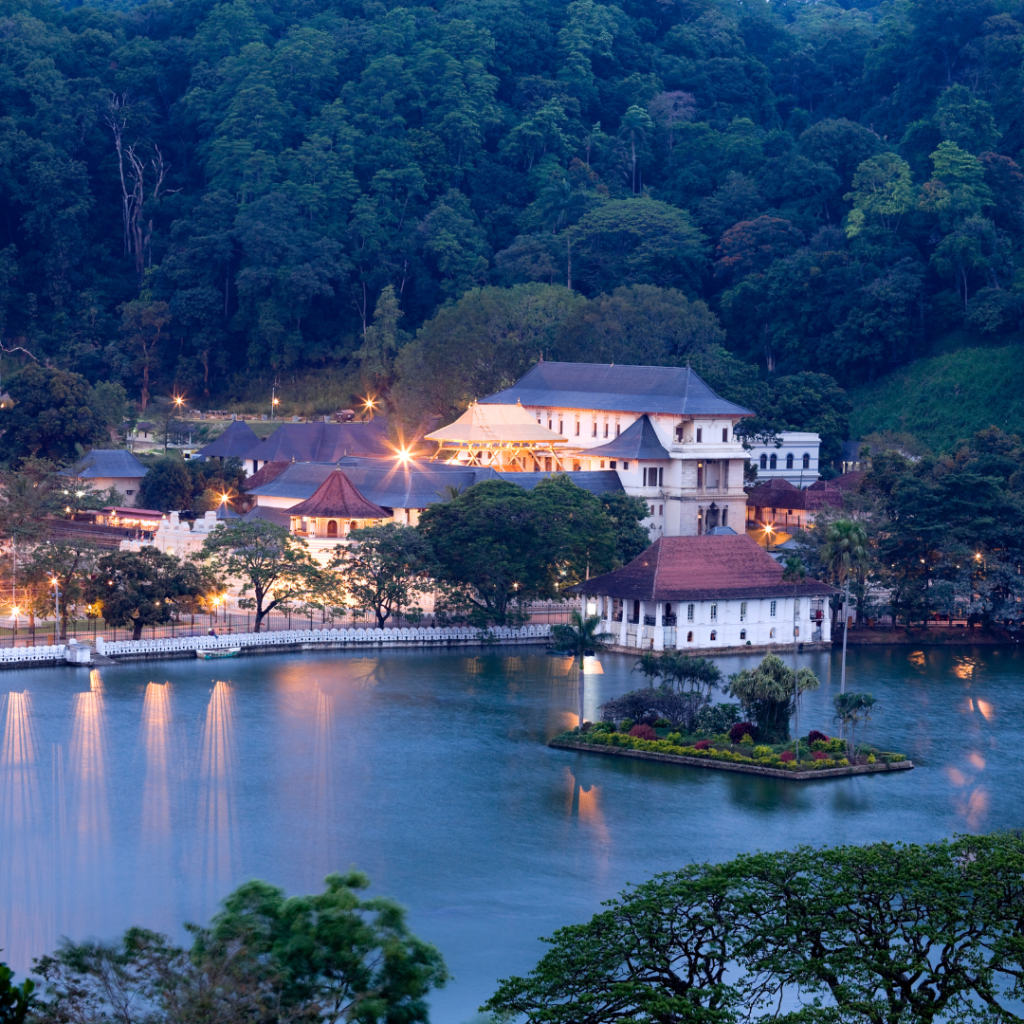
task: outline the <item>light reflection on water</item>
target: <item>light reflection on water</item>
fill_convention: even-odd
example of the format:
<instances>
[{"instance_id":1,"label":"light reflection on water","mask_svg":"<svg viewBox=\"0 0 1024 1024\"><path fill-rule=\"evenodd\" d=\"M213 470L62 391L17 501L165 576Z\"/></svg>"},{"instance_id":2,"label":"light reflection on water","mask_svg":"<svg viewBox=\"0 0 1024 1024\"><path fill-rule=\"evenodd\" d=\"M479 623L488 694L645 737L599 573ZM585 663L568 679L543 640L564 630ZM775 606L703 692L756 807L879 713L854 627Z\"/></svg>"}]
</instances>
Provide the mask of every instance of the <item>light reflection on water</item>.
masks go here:
<instances>
[{"instance_id":1,"label":"light reflection on water","mask_svg":"<svg viewBox=\"0 0 1024 1024\"><path fill-rule=\"evenodd\" d=\"M864 739L912 755L919 768L898 775L801 784L547 749L544 740L576 722L578 673L569 661L522 647L514 651L390 652L377 656L315 655L238 659L228 679L211 679L202 664L182 661L118 666L88 676L78 668L0 674L0 945L20 973L62 935L111 937L133 923L181 934L183 920L206 921L229 889L248 878L263 877L293 892L309 892L330 872L354 865L370 873L375 889L407 904L413 929L441 947L457 980L434 999L436 1022L461 1024L490 993L497 977L528 969L543 950L536 937L588 916L624 885L693 860L720 860L745 850L885 839L932 840L955 832L1021 825L1018 790L1022 756L1013 730L1024 714L1023 657L1008 650L852 649L847 687L874 693L877 703ZM838 657L816 654L801 658L823 681L801 709L801 726L835 733L830 704L839 687ZM603 675L585 676L585 714L594 721L602 701L642 684L628 657L602 654ZM757 655L722 660L726 673L752 666Z\"/></svg>"}]
</instances>

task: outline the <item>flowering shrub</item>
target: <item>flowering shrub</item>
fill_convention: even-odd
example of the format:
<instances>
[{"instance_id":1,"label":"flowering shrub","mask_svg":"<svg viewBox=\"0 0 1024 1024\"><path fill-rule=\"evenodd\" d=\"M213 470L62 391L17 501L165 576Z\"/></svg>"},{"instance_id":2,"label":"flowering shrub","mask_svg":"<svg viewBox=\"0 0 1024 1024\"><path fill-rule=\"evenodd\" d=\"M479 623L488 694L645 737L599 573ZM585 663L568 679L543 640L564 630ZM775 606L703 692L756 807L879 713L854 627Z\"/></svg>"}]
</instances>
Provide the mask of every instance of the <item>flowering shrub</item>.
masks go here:
<instances>
[{"instance_id":1,"label":"flowering shrub","mask_svg":"<svg viewBox=\"0 0 1024 1024\"><path fill-rule=\"evenodd\" d=\"M813 744L816 742L828 742L830 738L829 736L817 730L811 730L808 736L808 743Z\"/></svg>"},{"instance_id":2,"label":"flowering shrub","mask_svg":"<svg viewBox=\"0 0 1024 1024\"><path fill-rule=\"evenodd\" d=\"M694 748L697 750L708 750L711 746L711 740L701 740L694 744Z\"/></svg>"},{"instance_id":3,"label":"flowering shrub","mask_svg":"<svg viewBox=\"0 0 1024 1024\"><path fill-rule=\"evenodd\" d=\"M815 761L819 761L828 760L828 755L824 751L820 750L813 751L812 757Z\"/></svg>"},{"instance_id":4,"label":"flowering shrub","mask_svg":"<svg viewBox=\"0 0 1024 1024\"><path fill-rule=\"evenodd\" d=\"M748 735L755 739L757 732L757 727L752 723L748 721L745 721L734 724L729 731L729 739L734 743L742 742L742 738L746 735Z\"/></svg>"},{"instance_id":5,"label":"flowering shrub","mask_svg":"<svg viewBox=\"0 0 1024 1024\"><path fill-rule=\"evenodd\" d=\"M655 730L649 725L643 724L639 724L632 727L629 732L629 736L647 740L656 740L657 736Z\"/></svg>"},{"instance_id":6,"label":"flowering shrub","mask_svg":"<svg viewBox=\"0 0 1024 1024\"><path fill-rule=\"evenodd\" d=\"M795 755L793 751L786 750L788 751L784 751L780 754L780 758L782 761L787 763L795 761Z\"/></svg>"}]
</instances>

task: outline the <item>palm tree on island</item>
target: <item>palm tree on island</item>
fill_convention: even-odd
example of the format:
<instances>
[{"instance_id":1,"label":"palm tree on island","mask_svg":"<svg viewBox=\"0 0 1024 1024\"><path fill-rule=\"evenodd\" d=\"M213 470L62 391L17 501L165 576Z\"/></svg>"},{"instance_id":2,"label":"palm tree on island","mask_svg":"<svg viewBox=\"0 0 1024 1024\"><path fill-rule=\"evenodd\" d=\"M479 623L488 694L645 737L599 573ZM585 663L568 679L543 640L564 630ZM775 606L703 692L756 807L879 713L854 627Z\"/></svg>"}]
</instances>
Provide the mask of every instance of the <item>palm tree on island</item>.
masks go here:
<instances>
[{"instance_id":1,"label":"palm tree on island","mask_svg":"<svg viewBox=\"0 0 1024 1024\"><path fill-rule=\"evenodd\" d=\"M605 649L610 646L613 635L607 632L599 632L600 619L597 615L585 617L578 611L572 610L569 623L552 626L551 634L556 649L573 655L578 661L579 728L582 733L584 718L584 659L586 655Z\"/></svg>"}]
</instances>

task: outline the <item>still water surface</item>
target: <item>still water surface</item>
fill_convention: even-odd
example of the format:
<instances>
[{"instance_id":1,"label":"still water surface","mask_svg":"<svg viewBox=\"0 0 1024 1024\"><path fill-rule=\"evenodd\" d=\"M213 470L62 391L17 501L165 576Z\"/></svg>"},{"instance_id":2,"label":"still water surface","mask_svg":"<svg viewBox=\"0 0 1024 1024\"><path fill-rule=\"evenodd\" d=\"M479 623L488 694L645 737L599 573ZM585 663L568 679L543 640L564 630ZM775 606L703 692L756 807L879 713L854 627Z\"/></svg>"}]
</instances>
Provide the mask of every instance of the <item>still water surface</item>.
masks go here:
<instances>
[{"instance_id":1,"label":"still water surface","mask_svg":"<svg viewBox=\"0 0 1024 1024\"><path fill-rule=\"evenodd\" d=\"M881 747L908 752L919 768L909 773L803 784L549 750L544 741L574 722L575 675L566 663L531 647L480 652L395 651L374 658L353 654L253 657L216 665L179 661L125 665L94 672L73 668L2 673L0 690L0 949L21 974L62 935L109 938L135 923L182 936L182 921L207 921L222 896L244 879L263 877L292 893L314 891L327 873L354 865L370 874L374 893L393 895L408 907L413 930L441 948L456 979L433 999L435 1023L457 1024L470 1020L499 977L529 969L543 949L537 937L588 916L626 884L691 861L724 859L742 851L885 839L918 841L1023 824L1021 723L1024 719L1024 659L1017 650L854 649L849 660L849 688L873 692L879 702L867 737ZM838 655L815 654L801 659L824 679L823 688L806 698L800 726L834 732L828 709L838 688ZM602 701L640 684L629 657L604 656L604 675L588 676L587 717ZM757 659L729 658L721 666L732 673Z\"/></svg>"}]
</instances>

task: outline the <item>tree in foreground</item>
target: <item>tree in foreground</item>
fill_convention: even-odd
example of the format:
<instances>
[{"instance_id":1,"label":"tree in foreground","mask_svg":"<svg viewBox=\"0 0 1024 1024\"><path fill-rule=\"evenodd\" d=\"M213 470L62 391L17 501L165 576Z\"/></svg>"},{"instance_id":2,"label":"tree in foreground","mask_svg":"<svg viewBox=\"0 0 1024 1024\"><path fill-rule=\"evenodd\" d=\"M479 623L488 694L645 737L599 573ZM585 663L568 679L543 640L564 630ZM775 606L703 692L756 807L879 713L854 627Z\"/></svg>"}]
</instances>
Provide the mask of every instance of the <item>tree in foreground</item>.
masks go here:
<instances>
[{"instance_id":1,"label":"tree in foreground","mask_svg":"<svg viewBox=\"0 0 1024 1024\"><path fill-rule=\"evenodd\" d=\"M351 543L347 546L340 546L329 568L334 573L343 597L359 608L369 608L374 612L378 628L383 628L392 614L409 607L414 597L432 586L426 579L427 563L427 548L422 536L418 531L392 523L353 531L349 536Z\"/></svg>"},{"instance_id":2,"label":"tree in foreground","mask_svg":"<svg viewBox=\"0 0 1024 1024\"><path fill-rule=\"evenodd\" d=\"M1024 881L1024 840L1019 832L966 837L924 846L882 844L745 855L721 865L691 865L628 890L587 923L563 928L546 940L551 948L528 976L507 978L484 1007L501 1021L524 1020L532 1024L737 1024L741 1021L770 1021L793 1024L919 1024L954 1020L961 1024L1008 1024L1020 1021L1019 1001L1024 992L1024 918L1019 897Z\"/></svg>"},{"instance_id":3,"label":"tree in foreground","mask_svg":"<svg viewBox=\"0 0 1024 1024\"><path fill-rule=\"evenodd\" d=\"M577 661L578 669L579 725L581 731L584 721L584 658L588 653L607 648L613 639L613 635L600 630L600 617L596 615L585 617L577 610L572 610L569 623L554 625L551 630L554 645L559 650L572 654Z\"/></svg>"},{"instance_id":4,"label":"tree in foreground","mask_svg":"<svg viewBox=\"0 0 1024 1024\"><path fill-rule=\"evenodd\" d=\"M183 561L154 547L144 547L139 552L121 551L98 558L96 575L85 588L84 597L88 602L101 605L103 618L109 625L133 628L133 640L140 639L144 627L170 622L180 614L196 611L203 596L216 588L216 578L193 563Z\"/></svg>"},{"instance_id":5,"label":"tree in foreground","mask_svg":"<svg viewBox=\"0 0 1024 1024\"><path fill-rule=\"evenodd\" d=\"M325 593L325 577L322 569L310 554L306 546L286 529L263 520L221 524L206 540L197 558L208 565L218 574L240 582L239 608L255 610L254 632L259 632L264 618L274 608L296 601L312 603Z\"/></svg>"},{"instance_id":6,"label":"tree in foreground","mask_svg":"<svg viewBox=\"0 0 1024 1024\"><path fill-rule=\"evenodd\" d=\"M818 689L820 681L810 669L804 668L795 671L787 666L777 655L769 652L755 669L742 671L730 678L729 693L737 698L750 718L757 723L761 739L765 742L778 742L789 738L789 721L795 712L799 698L805 691Z\"/></svg>"},{"instance_id":7,"label":"tree in foreground","mask_svg":"<svg viewBox=\"0 0 1024 1024\"><path fill-rule=\"evenodd\" d=\"M19 986L14 983L12 970L5 964L0 961L0 1024L23 1024L34 1002L34 982L30 979L26 979Z\"/></svg>"},{"instance_id":8,"label":"tree in foreground","mask_svg":"<svg viewBox=\"0 0 1024 1024\"><path fill-rule=\"evenodd\" d=\"M36 1024L113 1021L155 1024L193 1024L202 1020L226 1024L269 1024L290 1021L323 1024L417 1024L428 1020L427 994L449 979L440 952L408 931L403 908L387 898L360 898L370 880L360 872L328 876L323 894L287 898L281 890L259 881L247 882L230 895L209 927L187 926L194 939L189 951L172 945L166 936L138 928L129 929L116 944L64 942L55 954L37 961L36 972L45 982L45 998L34 1007Z\"/></svg>"}]
</instances>

